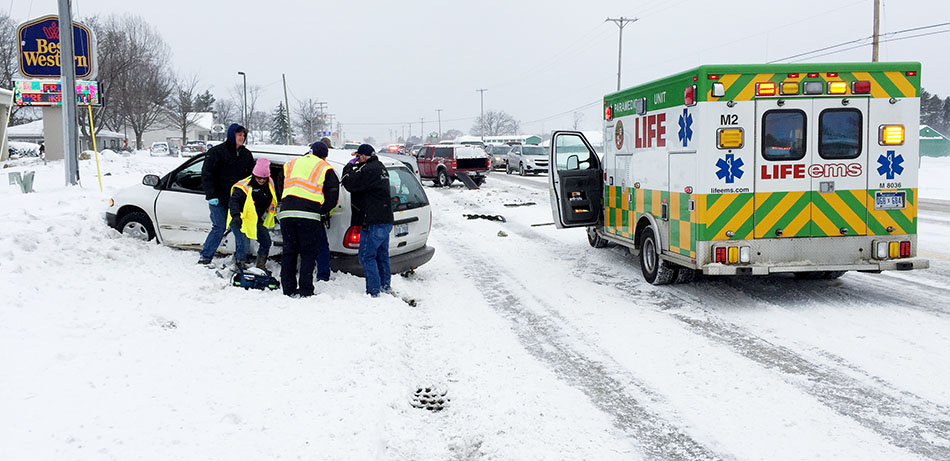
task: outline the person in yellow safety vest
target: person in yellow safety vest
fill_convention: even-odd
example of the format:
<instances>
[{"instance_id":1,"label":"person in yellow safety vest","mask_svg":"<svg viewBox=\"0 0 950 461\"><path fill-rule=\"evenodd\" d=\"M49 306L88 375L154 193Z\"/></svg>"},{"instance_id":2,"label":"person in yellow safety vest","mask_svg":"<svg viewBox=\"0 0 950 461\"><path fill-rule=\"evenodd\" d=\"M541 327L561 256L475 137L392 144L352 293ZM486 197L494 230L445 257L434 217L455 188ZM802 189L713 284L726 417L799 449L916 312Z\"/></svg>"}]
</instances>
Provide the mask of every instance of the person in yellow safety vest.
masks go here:
<instances>
[{"instance_id":1,"label":"person in yellow safety vest","mask_svg":"<svg viewBox=\"0 0 950 461\"><path fill-rule=\"evenodd\" d=\"M309 153L284 164L284 185L279 216L282 237L281 284L284 294L290 296L308 297L314 294L314 268L319 265L316 279L328 282L330 275L330 257L326 231L331 211L336 207L339 196L339 180L331 165L325 160L328 154L328 147L322 141L311 144ZM299 278L297 272L298 255L300 259Z\"/></svg>"},{"instance_id":2,"label":"person in yellow safety vest","mask_svg":"<svg viewBox=\"0 0 950 461\"><path fill-rule=\"evenodd\" d=\"M268 229L275 226L277 196L273 182L270 177L270 161L265 158L259 158L252 171L252 175L232 185L229 201L229 212L226 226L231 229L235 237L235 265L243 269L248 262L248 250L250 238L256 240L259 245L256 263L256 267L264 269L271 244L271 240Z\"/></svg>"}]
</instances>

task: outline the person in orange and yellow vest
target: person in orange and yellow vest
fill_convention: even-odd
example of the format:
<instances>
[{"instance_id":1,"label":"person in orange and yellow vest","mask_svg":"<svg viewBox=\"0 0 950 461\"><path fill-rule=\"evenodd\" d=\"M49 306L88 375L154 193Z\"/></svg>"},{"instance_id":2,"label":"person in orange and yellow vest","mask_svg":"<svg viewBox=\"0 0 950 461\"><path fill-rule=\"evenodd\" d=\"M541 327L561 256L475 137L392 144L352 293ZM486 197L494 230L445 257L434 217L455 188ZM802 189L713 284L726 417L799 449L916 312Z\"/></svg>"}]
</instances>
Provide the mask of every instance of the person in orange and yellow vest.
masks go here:
<instances>
[{"instance_id":1,"label":"person in orange and yellow vest","mask_svg":"<svg viewBox=\"0 0 950 461\"><path fill-rule=\"evenodd\" d=\"M325 225L339 198L339 180L331 165L325 160L329 149L322 141L311 144L309 153L284 164L284 182L279 216L282 238L281 285L285 296L311 297L314 292L314 270L317 265L317 257L320 252L321 266L318 279L329 280L329 255ZM298 255L300 259L299 278L297 272Z\"/></svg>"},{"instance_id":2,"label":"person in orange and yellow vest","mask_svg":"<svg viewBox=\"0 0 950 461\"><path fill-rule=\"evenodd\" d=\"M270 161L265 158L259 158L252 171L252 175L232 185L229 201L229 213L226 226L231 229L235 237L235 265L242 269L249 263L248 250L250 239L257 240L259 247L255 266L264 270L271 245L269 230L275 226L277 198L273 182L270 177Z\"/></svg>"}]
</instances>

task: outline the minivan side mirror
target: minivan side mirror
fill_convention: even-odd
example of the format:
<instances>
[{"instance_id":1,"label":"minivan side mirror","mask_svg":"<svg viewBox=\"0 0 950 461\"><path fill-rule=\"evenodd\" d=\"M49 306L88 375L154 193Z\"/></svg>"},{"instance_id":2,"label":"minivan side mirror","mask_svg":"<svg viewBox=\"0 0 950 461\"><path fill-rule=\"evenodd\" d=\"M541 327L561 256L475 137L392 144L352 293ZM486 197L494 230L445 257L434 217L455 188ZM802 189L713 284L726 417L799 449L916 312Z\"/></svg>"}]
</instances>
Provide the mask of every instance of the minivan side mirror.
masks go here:
<instances>
[{"instance_id":1,"label":"minivan side mirror","mask_svg":"<svg viewBox=\"0 0 950 461\"><path fill-rule=\"evenodd\" d=\"M576 155L571 154L567 159L566 166L567 171L568 170L578 170L579 168L579 157Z\"/></svg>"},{"instance_id":2,"label":"minivan side mirror","mask_svg":"<svg viewBox=\"0 0 950 461\"><path fill-rule=\"evenodd\" d=\"M152 174L144 175L142 182L144 185L154 187L158 185L160 181L160 177L156 175Z\"/></svg>"}]
</instances>

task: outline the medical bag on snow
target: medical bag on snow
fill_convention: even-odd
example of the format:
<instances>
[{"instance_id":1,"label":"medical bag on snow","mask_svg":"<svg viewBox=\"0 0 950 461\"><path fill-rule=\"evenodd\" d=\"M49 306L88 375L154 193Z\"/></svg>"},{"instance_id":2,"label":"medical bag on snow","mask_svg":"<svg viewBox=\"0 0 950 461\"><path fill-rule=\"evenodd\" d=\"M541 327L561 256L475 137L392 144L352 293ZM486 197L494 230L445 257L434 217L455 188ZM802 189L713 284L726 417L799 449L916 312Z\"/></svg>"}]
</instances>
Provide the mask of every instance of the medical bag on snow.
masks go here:
<instances>
[{"instance_id":1,"label":"medical bag on snow","mask_svg":"<svg viewBox=\"0 0 950 461\"><path fill-rule=\"evenodd\" d=\"M278 280L272 276L271 272L265 269L253 268L239 269L233 275L231 280L233 286L248 289L255 289L262 290L266 289L275 290L279 288L280 284Z\"/></svg>"}]
</instances>

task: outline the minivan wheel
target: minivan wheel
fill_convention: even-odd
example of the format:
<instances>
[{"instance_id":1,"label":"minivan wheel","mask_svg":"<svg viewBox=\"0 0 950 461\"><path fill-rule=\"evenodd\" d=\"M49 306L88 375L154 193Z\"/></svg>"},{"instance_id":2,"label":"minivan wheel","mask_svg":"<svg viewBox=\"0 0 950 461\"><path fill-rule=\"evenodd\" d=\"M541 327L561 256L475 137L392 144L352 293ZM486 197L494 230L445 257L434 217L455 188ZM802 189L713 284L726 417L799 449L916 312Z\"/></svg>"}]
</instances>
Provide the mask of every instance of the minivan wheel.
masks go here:
<instances>
[{"instance_id":1,"label":"minivan wheel","mask_svg":"<svg viewBox=\"0 0 950 461\"><path fill-rule=\"evenodd\" d=\"M512 171L509 164L506 161L505 168L506 174L510 175L512 172Z\"/></svg>"},{"instance_id":2,"label":"minivan wheel","mask_svg":"<svg viewBox=\"0 0 950 461\"><path fill-rule=\"evenodd\" d=\"M121 234L137 239L145 241L149 241L156 237L149 218L144 212L133 212L124 216L118 223L118 228Z\"/></svg>"},{"instance_id":3,"label":"minivan wheel","mask_svg":"<svg viewBox=\"0 0 950 461\"><path fill-rule=\"evenodd\" d=\"M523 164L519 164L519 175L521 176L525 176L526 173L525 172L524 166Z\"/></svg>"},{"instance_id":4,"label":"minivan wheel","mask_svg":"<svg viewBox=\"0 0 950 461\"><path fill-rule=\"evenodd\" d=\"M648 226L642 230L644 231L640 240L640 265L643 276L646 281L654 285L663 285L668 284L675 280L678 272L676 266L664 261L658 255L659 241L652 226Z\"/></svg>"},{"instance_id":5,"label":"minivan wheel","mask_svg":"<svg viewBox=\"0 0 950 461\"><path fill-rule=\"evenodd\" d=\"M446 170L443 169L438 172L437 177L437 184L441 187L447 187L452 183L448 175Z\"/></svg>"}]
</instances>

